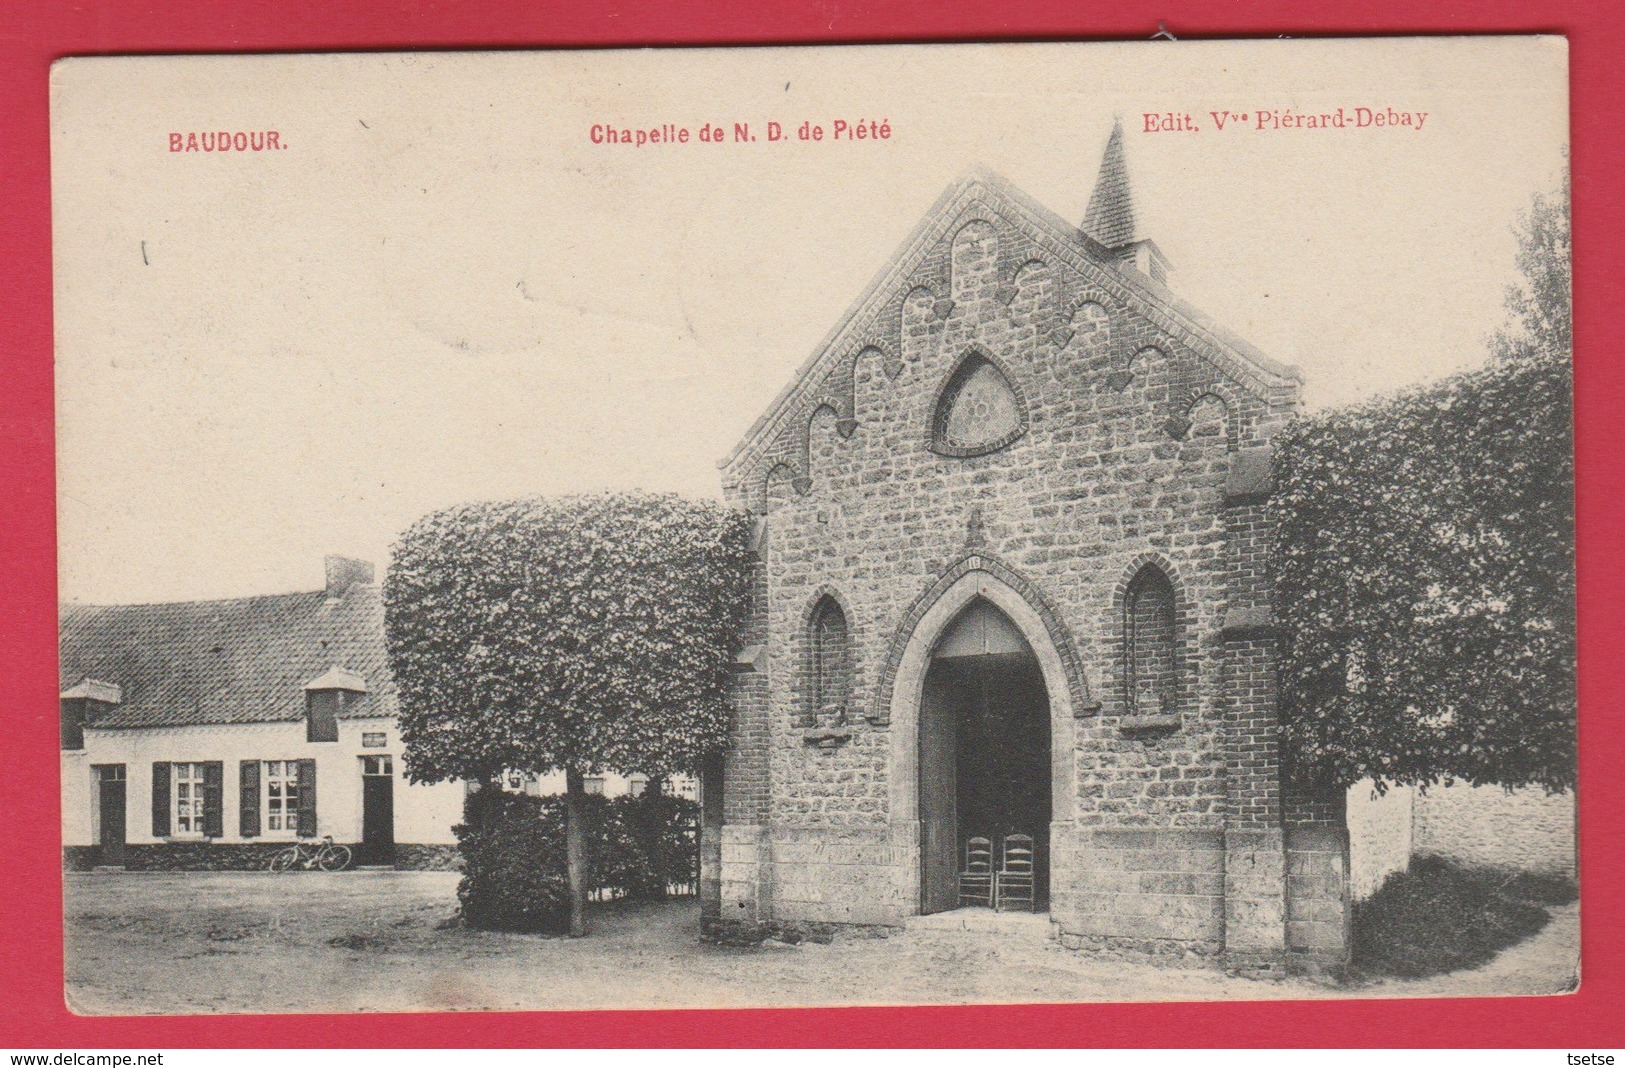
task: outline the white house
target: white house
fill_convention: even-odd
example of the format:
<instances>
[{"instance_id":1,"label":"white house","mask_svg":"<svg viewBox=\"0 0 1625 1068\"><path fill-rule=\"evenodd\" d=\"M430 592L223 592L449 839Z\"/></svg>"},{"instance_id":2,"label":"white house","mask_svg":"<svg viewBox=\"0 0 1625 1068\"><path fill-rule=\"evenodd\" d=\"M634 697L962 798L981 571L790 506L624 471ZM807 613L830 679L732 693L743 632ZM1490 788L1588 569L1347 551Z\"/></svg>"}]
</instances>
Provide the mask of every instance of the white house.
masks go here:
<instances>
[{"instance_id":1,"label":"white house","mask_svg":"<svg viewBox=\"0 0 1625 1068\"><path fill-rule=\"evenodd\" d=\"M412 784L403 775L395 686L387 668L382 601L372 564L330 555L324 590L213 601L115 606L65 605L60 612L62 831L66 867L116 866L137 869L252 869L267 866L271 854L301 837L326 836L352 847L358 864L419 868L449 867L458 859L452 827L462 819L464 783ZM588 777L587 791L611 796L643 792L645 775ZM563 774L542 777L510 776L504 788L536 794L563 792ZM678 776L667 790L694 798L695 781Z\"/></svg>"},{"instance_id":2,"label":"white house","mask_svg":"<svg viewBox=\"0 0 1625 1068\"><path fill-rule=\"evenodd\" d=\"M100 864L140 869L263 868L270 854L300 836L328 836L355 849L357 863L417 867L448 867L457 857L452 827L461 820L463 784L411 785L403 775L394 686L386 667L382 603L372 564L329 556L324 590L214 601L113 606L63 605L60 615L62 826L65 865L76 869Z\"/></svg>"}]
</instances>

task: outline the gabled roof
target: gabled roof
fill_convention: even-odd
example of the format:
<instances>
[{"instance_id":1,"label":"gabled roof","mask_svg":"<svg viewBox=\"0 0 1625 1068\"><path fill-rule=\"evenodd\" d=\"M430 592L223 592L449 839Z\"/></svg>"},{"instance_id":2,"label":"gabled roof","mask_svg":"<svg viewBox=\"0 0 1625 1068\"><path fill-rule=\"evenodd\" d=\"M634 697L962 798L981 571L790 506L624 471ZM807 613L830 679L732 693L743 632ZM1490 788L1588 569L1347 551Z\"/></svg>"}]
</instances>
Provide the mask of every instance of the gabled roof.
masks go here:
<instances>
[{"instance_id":1,"label":"gabled roof","mask_svg":"<svg viewBox=\"0 0 1625 1068\"><path fill-rule=\"evenodd\" d=\"M341 713L348 718L395 715L396 698L385 655L382 599L376 585L356 584L334 599L322 591L212 601L116 606L63 605L59 614L61 691L68 692L88 679L118 687L121 699L117 704L93 704L89 728L127 728L292 721L305 716L306 683L338 675L350 690L361 679L366 691Z\"/></svg>"},{"instance_id":2,"label":"gabled roof","mask_svg":"<svg viewBox=\"0 0 1625 1068\"><path fill-rule=\"evenodd\" d=\"M363 677L354 672L335 666L320 676L307 682L302 689L309 691L318 691L341 690L364 694L368 688Z\"/></svg>"},{"instance_id":3,"label":"gabled roof","mask_svg":"<svg viewBox=\"0 0 1625 1068\"><path fill-rule=\"evenodd\" d=\"M718 466L728 470L746 456L771 447L789 418L800 411L805 395L815 395L835 362L865 342L865 332L889 302L900 300L909 288L909 280L958 218L974 206L1015 221L1056 261L1089 273L1091 284L1109 289L1170 336L1187 344L1198 358L1207 359L1227 375L1262 393L1280 386L1301 384L1304 378L1298 368L1274 360L1126 262L1112 250L991 170L976 166L950 185L765 411Z\"/></svg>"},{"instance_id":4,"label":"gabled roof","mask_svg":"<svg viewBox=\"0 0 1625 1068\"><path fill-rule=\"evenodd\" d=\"M122 688L114 684L87 677L74 686L59 695L62 700L82 699L117 705L122 701Z\"/></svg>"}]
</instances>

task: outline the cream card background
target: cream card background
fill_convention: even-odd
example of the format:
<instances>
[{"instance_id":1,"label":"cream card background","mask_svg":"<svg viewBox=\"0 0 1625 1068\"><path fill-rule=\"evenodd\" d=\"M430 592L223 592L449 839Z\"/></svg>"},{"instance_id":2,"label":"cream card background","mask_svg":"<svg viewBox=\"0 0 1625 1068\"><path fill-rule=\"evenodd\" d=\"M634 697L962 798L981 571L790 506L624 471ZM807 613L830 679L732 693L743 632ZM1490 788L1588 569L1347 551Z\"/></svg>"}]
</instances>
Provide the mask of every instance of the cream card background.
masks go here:
<instances>
[{"instance_id":1,"label":"cream card background","mask_svg":"<svg viewBox=\"0 0 1625 1068\"><path fill-rule=\"evenodd\" d=\"M185 599L313 588L324 552L385 561L392 537L423 512L466 499L627 486L716 495L716 465L949 183L973 163L991 167L1067 218L1080 220L1114 115L1122 116L1142 233L1156 239L1174 264L1173 290L1267 352L1303 368L1311 406L1346 401L1478 363L1514 272L1512 222L1535 192L1556 187L1567 161L1566 44L1557 37L522 53L109 58L62 61L52 71L61 577L64 598L109 602ZM1332 110L1342 105L1428 112L1422 130L1214 130L1207 111ZM590 143L589 128L750 123L759 142L625 147ZM170 153L171 131L278 130L285 151L239 154ZM887 119L889 141L801 143L798 124ZM1143 134L1142 114L1190 112L1203 132ZM792 138L765 144L766 121L779 121Z\"/></svg>"}]
</instances>

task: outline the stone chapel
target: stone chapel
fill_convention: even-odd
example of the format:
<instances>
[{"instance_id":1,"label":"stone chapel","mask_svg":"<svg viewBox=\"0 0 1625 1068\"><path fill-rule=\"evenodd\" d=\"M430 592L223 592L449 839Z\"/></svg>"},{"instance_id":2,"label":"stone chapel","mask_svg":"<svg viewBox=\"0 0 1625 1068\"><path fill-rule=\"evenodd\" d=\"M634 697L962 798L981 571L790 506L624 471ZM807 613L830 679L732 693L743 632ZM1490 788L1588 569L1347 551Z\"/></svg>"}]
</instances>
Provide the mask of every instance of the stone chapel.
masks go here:
<instances>
[{"instance_id":1,"label":"stone chapel","mask_svg":"<svg viewBox=\"0 0 1625 1068\"><path fill-rule=\"evenodd\" d=\"M1270 436L1297 412L1302 379L1174 295L1164 254L1137 227L1120 125L1112 131L1082 225L1071 224L994 174L976 170L952 185L721 466L726 497L757 515L754 630L734 666L734 719L728 753L705 777L702 847L703 925L715 937L751 937L827 924L898 925L910 916L957 909L968 838L1029 834L1035 843L1033 905L1069 947L1210 956L1247 969L1334 966L1347 957L1349 847L1341 800L1284 793L1277 738L1276 653L1266 558Z\"/></svg>"}]
</instances>

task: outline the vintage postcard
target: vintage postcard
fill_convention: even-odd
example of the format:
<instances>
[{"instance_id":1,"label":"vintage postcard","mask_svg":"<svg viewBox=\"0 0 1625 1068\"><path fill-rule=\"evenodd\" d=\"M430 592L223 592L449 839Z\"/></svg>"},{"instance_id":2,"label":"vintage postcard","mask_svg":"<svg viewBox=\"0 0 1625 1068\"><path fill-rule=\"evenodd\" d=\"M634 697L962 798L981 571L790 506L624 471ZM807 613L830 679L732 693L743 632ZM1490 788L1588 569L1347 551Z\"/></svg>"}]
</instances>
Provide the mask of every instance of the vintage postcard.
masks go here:
<instances>
[{"instance_id":1,"label":"vintage postcard","mask_svg":"<svg viewBox=\"0 0 1625 1068\"><path fill-rule=\"evenodd\" d=\"M1400 39L83 58L51 72L60 575L61 782L68 1005L86 1015L855 1005L1564 994L1579 984L1566 42L1556 36Z\"/></svg>"}]
</instances>

